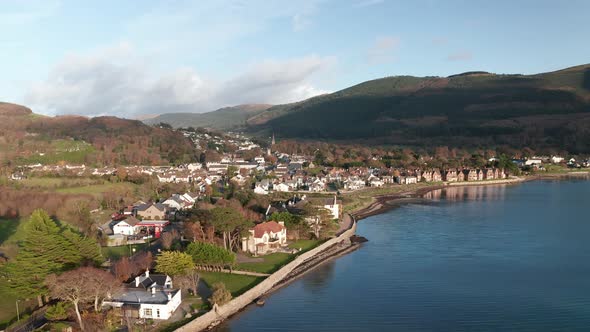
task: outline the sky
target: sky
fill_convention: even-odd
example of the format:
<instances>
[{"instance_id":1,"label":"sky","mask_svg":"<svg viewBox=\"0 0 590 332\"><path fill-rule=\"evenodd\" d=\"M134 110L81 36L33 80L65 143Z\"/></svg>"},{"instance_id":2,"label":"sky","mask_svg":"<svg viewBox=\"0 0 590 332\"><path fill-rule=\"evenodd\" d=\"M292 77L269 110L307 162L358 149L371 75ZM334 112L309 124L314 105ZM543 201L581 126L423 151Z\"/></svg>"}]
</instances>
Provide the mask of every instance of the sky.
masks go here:
<instances>
[{"instance_id":1,"label":"sky","mask_svg":"<svg viewBox=\"0 0 590 332\"><path fill-rule=\"evenodd\" d=\"M0 101L19 103L31 107L34 112L49 115L76 114L92 116L103 115L138 118L169 112L204 112L227 106L250 103L280 104L302 100L316 95L333 92L368 80L395 75L444 76L473 70L527 74L551 71L590 62L590 0L549 0L420 0L404 1L382 0L258 0L178 1L0 0Z\"/></svg>"}]
</instances>

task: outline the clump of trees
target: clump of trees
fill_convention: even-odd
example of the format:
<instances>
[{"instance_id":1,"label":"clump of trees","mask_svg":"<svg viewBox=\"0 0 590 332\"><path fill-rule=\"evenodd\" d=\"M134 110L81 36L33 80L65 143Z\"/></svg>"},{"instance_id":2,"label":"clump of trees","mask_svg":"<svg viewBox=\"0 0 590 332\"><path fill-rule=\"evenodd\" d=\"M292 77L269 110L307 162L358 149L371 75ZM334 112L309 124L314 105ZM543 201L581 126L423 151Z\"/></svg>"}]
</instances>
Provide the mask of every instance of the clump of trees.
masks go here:
<instances>
[{"instance_id":1,"label":"clump of trees","mask_svg":"<svg viewBox=\"0 0 590 332\"><path fill-rule=\"evenodd\" d=\"M95 312L99 312L102 305L102 300L114 294L119 290L120 284L111 274L103 270L91 267L82 267L77 269L65 272L59 275L54 274L50 275L46 278L45 283L49 290L49 294L54 298L70 303L74 308L80 328L84 331L84 324L81 313L81 307L86 304L93 304Z\"/></svg>"}]
</instances>

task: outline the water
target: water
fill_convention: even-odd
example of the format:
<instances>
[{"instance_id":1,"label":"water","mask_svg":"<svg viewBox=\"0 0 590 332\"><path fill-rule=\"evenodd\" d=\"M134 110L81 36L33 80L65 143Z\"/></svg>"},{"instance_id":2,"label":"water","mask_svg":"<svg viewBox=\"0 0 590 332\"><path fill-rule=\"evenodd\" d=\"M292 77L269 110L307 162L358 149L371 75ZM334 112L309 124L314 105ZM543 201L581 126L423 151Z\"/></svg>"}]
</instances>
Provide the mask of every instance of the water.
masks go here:
<instances>
[{"instance_id":1,"label":"water","mask_svg":"<svg viewBox=\"0 0 590 332\"><path fill-rule=\"evenodd\" d=\"M453 188L428 194L432 204L405 206L360 222L357 233L370 239L361 249L322 266L268 297L264 307L251 306L221 326L218 331L566 331L590 331L590 181L538 181L519 185Z\"/></svg>"}]
</instances>

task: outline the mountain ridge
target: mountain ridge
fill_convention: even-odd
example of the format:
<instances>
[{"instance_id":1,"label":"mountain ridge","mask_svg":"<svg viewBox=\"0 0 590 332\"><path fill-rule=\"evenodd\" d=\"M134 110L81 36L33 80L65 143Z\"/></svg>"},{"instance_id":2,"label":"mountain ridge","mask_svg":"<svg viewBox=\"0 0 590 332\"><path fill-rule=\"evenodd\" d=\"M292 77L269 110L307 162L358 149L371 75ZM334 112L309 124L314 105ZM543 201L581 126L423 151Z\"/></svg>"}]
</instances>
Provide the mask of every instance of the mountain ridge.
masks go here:
<instances>
[{"instance_id":1,"label":"mountain ridge","mask_svg":"<svg viewBox=\"0 0 590 332\"><path fill-rule=\"evenodd\" d=\"M295 103L274 106L248 119L248 129L251 133L266 137L272 131L280 137L328 140L338 140L424 147L441 145L474 147L507 145L519 148L526 147L545 149L567 149L576 152L590 152L590 148L581 142L590 138L590 63L550 72L530 75L470 72L444 77L391 76L363 82L336 92Z\"/></svg>"}]
</instances>

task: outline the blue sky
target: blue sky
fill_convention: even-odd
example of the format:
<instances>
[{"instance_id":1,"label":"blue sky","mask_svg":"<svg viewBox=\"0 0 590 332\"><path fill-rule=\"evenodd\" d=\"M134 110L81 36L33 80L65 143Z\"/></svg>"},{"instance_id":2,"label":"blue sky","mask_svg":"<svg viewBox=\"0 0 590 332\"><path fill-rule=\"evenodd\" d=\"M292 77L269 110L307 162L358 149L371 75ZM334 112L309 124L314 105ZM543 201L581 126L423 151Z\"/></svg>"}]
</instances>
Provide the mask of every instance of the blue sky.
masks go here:
<instances>
[{"instance_id":1,"label":"blue sky","mask_svg":"<svg viewBox=\"0 0 590 332\"><path fill-rule=\"evenodd\" d=\"M53 114L113 115L134 117L171 112L203 112L226 106L244 103L281 103L297 101L322 93L332 92L370 79L395 75L444 76L471 70L483 70L498 73L535 73L549 71L590 62L590 25L587 18L590 12L590 1L581 0L555 1L472 1L310 0L130 1L0 0L0 59L1 63L0 100L25 104L38 113Z\"/></svg>"}]
</instances>

